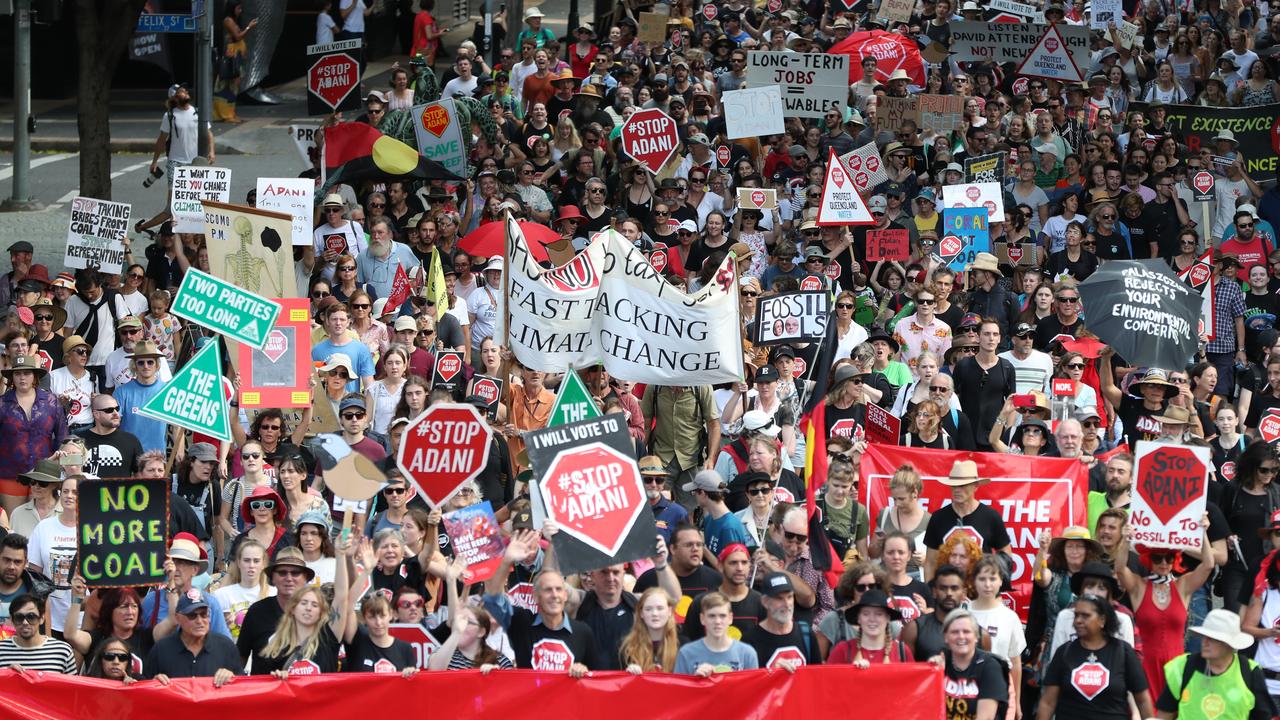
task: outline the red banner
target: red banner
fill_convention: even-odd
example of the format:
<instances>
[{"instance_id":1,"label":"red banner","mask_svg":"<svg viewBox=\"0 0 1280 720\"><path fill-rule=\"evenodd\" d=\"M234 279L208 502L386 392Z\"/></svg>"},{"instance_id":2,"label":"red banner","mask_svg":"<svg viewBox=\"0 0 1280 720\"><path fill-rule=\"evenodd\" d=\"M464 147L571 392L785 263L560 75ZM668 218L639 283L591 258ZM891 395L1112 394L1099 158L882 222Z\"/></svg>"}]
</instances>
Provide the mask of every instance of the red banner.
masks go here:
<instances>
[{"instance_id":1,"label":"red banner","mask_svg":"<svg viewBox=\"0 0 1280 720\"><path fill-rule=\"evenodd\" d=\"M20 675L11 670L0 671L0 694L5 700L4 717L50 719L171 717L178 708L183 720L221 720L269 715L274 719L365 716L394 697L417 709L411 715L422 718L608 717L612 720L649 720L657 714L666 719L725 717L742 719L807 720L826 715L853 696L870 717L891 717L895 720L944 720L943 671L928 663L878 665L860 671L850 666L807 666L794 673L761 671L723 673L708 679L652 673L636 676L618 672L594 673L579 681L562 674L509 670L483 676L477 671L423 672L408 681L395 674L336 674L280 680L267 677L239 678L217 690L209 678L173 680L168 688L150 680L123 689L119 683L33 671Z\"/></svg>"},{"instance_id":2,"label":"red banner","mask_svg":"<svg viewBox=\"0 0 1280 720\"><path fill-rule=\"evenodd\" d=\"M920 500L926 510L934 511L950 503L950 488L936 480L948 476L954 461L965 459L977 461L979 476L993 481L977 491L978 500L998 510L1009 533L1013 560L1013 591L1005 598L1025 621L1031 594L1031 569L1038 547L1038 537L1042 529L1050 529L1056 536L1068 525L1085 525L1087 516L1088 473L1086 467L1077 459L1034 458L1004 453L983 453L907 448L871 444L862 456L860 498L867 506L873 523L882 509L890 504L888 485L895 470L906 462L913 465L925 481Z\"/></svg>"}]
</instances>

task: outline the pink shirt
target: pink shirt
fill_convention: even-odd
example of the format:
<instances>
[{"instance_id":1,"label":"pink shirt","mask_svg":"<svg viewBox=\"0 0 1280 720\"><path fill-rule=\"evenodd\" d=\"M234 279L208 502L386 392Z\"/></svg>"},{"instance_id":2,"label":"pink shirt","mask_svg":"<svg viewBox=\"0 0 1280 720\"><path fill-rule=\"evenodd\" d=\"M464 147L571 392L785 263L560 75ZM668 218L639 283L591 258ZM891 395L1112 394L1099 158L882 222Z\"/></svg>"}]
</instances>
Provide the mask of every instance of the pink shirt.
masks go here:
<instances>
[{"instance_id":1,"label":"pink shirt","mask_svg":"<svg viewBox=\"0 0 1280 720\"><path fill-rule=\"evenodd\" d=\"M919 354L927 350L936 354L941 358L952 343L952 331L949 325L936 317L926 325L921 325L917 313L899 320L893 334L901 346L900 354L901 360L914 370Z\"/></svg>"}]
</instances>

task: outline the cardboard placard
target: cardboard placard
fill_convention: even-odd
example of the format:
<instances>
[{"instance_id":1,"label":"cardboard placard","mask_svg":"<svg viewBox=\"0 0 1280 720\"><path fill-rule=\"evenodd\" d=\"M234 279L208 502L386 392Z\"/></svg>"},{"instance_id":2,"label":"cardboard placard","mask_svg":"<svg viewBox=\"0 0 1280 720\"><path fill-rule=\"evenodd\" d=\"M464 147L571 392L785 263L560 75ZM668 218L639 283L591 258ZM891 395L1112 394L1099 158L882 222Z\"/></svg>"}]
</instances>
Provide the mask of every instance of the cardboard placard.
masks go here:
<instances>
[{"instance_id":1,"label":"cardboard placard","mask_svg":"<svg viewBox=\"0 0 1280 720\"><path fill-rule=\"evenodd\" d=\"M887 21L896 22L910 22L915 5L915 0L882 0L882 1L877 13L877 18Z\"/></svg>"},{"instance_id":2,"label":"cardboard placard","mask_svg":"<svg viewBox=\"0 0 1280 720\"><path fill-rule=\"evenodd\" d=\"M657 45L663 43L666 38L666 26L669 16L663 13L651 12L640 12L639 17L639 25L637 39L647 45Z\"/></svg>"},{"instance_id":3,"label":"cardboard placard","mask_svg":"<svg viewBox=\"0 0 1280 720\"><path fill-rule=\"evenodd\" d=\"M455 555L465 561L470 574L466 582L476 583L485 581L495 573L501 562L505 548L500 529L490 502L484 502L469 506L445 514L441 517L446 532L450 539Z\"/></svg>"},{"instance_id":4,"label":"cardboard placard","mask_svg":"<svg viewBox=\"0 0 1280 720\"><path fill-rule=\"evenodd\" d=\"M64 266L71 269L96 268L105 273L117 274L122 272L125 252L124 241L127 237L132 206L128 203L106 201L87 197L76 197L72 201L64 261Z\"/></svg>"},{"instance_id":5,"label":"cardboard placard","mask_svg":"<svg viewBox=\"0 0 1280 720\"><path fill-rule=\"evenodd\" d=\"M866 416L865 437L867 442L883 445L900 445L900 437L901 419L895 416L883 408L869 402L866 406Z\"/></svg>"},{"instance_id":6,"label":"cardboard placard","mask_svg":"<svg viewBox=\"0 0 1280 720\"><path fill-rule=\"evenodd\" d=\"M1046 26L1042 24L1022 23L1017 24L977 21L953 21L948 24L951 30L950 60L962 62L1021 63L1043 37ZM1055 26L1077 67L1088 67L1089 61L1091 31L1088 27L1060 24Z\"/></svg>"},{"instance_id":7,"label":"cardboard placard","mask_svg":"<svg viewBox=\"0 0 1280 720\"><path fill-rule=\"evenodd\" d=\"M153 585L166 581L164 568L168 546L169 489L165 479L119 478L113 479L82 480L79 486L79 503L77 521L77 550L75 572L83 576L88 587L133 587ZM44 568L51 578L61 574L58 568Z\"/></svg>"},{"instance_id":8,"label":"cardboard placard","mask_svg":"<svg viewBox=\"0 0 1280 720\"><path fill-rule=\"evenodd\" d=\"M1134 529L1133 544L1154 548L1168 548L1184 551L1198 550L1202 544L1204 531L1199 525L1205 510L1212 455L1209 448L1148 441L1137 441L1130 513L1130 522Z\"/></svg>"},{"instance_id":9,"label":"cardboard placard","mask_svg":"<svg viewBox=\"0 0 1280 720\"><path fill-rule=\"evenodd\" d=\"M785 129L783 99L780 88L777 84L760 87L751 87L725 92L722 97L726 127L726 138L734 139L781 134Z\"/></svg>"},{"instance_id":10,"label":"cardboard placard","mask_svg":"<svg viewBox=\"0 0 1280 720\"><path fill-rule=\"evenodd\" d=\"M308 178L258 178L256 188L256 207L292 216L292 229L291 242L293 246L311 247L313 240L315 181Z\"/></svg>"},{"instance_id":11,"label":"cardboard placard","mask_svg":"<svg viewBox=\"0 0 1280 720\"><path fill-rule=\"evenodd\" d=\"M957 95L935 95L923 94L919 97L919 119L920 127L932 130L937 133L947 133L960 128L962 124L964 105L964 98Z\"/></svg>"},{"instance_id":12,"label":"cardboard placard","mask_svg":"<svg viewBox=\"0 0 1280 720\"><path fill-rule=\"evenodd\" d=\"M877 113L875 121L875 126L878 131L896 132L906 120L914 121L919 125L920 116L919 111L919 100L917 96L910 96L901 98L884 95L880 97L877 106Z\"/></svg>"},{"instance_id":13,"label":"cardboard placard","mask_svg":"<svg viewBox=\"0 0 1280 720\"><path fill-rule=\"evenodd\" d=\"M910 244L910 232L906 229L886 229L882 230L868 230L866 240L868 261L889 260L899 260L904 261L909 259L911 251Z\"/></svg>"},{"instance_id":14,"label":"cardboard placard","mask_svg":"<svg viewBox=\"0 0 1280 720\"><path fill-rule=\"evenodd\" d=\"M778 207L776 188L737 188L737 203L740 209L772 210Z\"/></svg>"},{"instance_id":15,"label":"cardboard placard","mask_svg":"<svg viewBox=\"0 0 1280 720\"><path fill-rule=\"evenodd\" d=\"M802 53L787 51L768 51L754 50L747 54L746 83L747 88L779 87L786 117L821 118L830 110L842 111L847 104L850 55L841 53Z\"/></svg>"},{"instance_id":16,"label":"cardboard placard","mask_svg":"<svg viewBox=\"0 0 1280 720\"><path fill-rule=\"evenodd\" d=\"M796 342L804 343L816 341L824 337L830 313L831 295L826 291L808 292L803 291L762 297L758 299L755 323L755 345L766 345Z\"/></svg>"},{"instance_id":17,"label":"cardboard placard","mask_svg":"<svg viewBox=\"0 0 1280 720\"><path fill-rule=\"evenodd\" d=\"M442 388L454 392L457 388L461 387L465 380L464 365L462 353L457 351L437 351L435 355L436 361L432 369L431 389Z\"/></svg>"},{"instance_id":18,"label":"cardboard placard","mask_svg":"<svg viewBox=\"0 0 1280 720\"><path fill-rule=\"evenodd\" d=\"M1115 23L1118 27L1123 22L1123 5L1122 0L1091 0L1090 11L1090 29L1107 31L1110 23Z\"/></svg>"},{"instance_id":19,"label":"cardboard placard","mask_svg":"<svg viewBox=\"0 0 1280 720\"><path fill-rule=\"evenodd\" d=\"M1140 28L1137 24L1127 21L1121 21L1118 30L1118 35L1120 39L1120 43L1126 48L1132 48L1134 45L1140 32Z\"/></svg>"},{"instance_id":20,"label":"cardboard placard","mask_svg":"<svg viewBox=\"0 0 1280 720\"><path fill-rule=\"evenodd\" d=\"M242 343L238 350L241 379L239 402L241 408L275 407L280 408L301 408L311 404L310 380L312 371L309 349L311 328L308 299L303 298L288 298L275 300L283 308L260 351Z\"/></svg>"},{"instance_id":21,"label":"cardboard placard","mask_svg":"<svg viewBox=\"0 0 1280 720\"><path fill-rule=\"evenodd\" d=\"M214 201L225 203L230 202L231 170L226 168L206 166L178 165L174 170L171 194L171 207L175 233L204 233L206 220L202 201Z\"/></svg>"},{"instance_id":22,"label":"cardboard placard","mask_svg":"<svg viewBox=\"0 0 1280 720\"><path fill-rule=\"evenodd\" d=\"M935 253L955 272L965 272L974 261L978 252L990 252L990 236L989 225L983 208L947 208L942 213L942 235L935 247Z\"/></svg>"}]
</instances>

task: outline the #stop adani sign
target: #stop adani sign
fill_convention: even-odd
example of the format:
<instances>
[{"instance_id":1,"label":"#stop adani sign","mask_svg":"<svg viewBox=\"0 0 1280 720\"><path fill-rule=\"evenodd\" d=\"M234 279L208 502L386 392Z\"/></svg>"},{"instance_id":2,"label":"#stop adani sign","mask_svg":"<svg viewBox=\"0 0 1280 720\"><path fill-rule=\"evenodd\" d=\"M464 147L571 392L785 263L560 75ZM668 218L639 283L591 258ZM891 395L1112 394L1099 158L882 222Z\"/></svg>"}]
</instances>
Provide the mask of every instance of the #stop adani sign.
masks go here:
<instances>
[{"instance_id":1,"label":"#stop adani sign","mask_svg":"<svg viewBox=\"0 0 1280 720\"><path fill-rule=\"evenodd\" d=\"M1134 528L1133 543L1151 548L1171 548L1179 550L1197 550L1202 543L1204 530L1199 525L1205 511L1211 453L1209 448L1138 440L1136 447L1130 522Z\"/></svg>"},{"instance_id":2,"label":"#stop adani sign","mask_svg":"<svg viewBox=\"0 0 1280 720\"><path fill-rule=\"evenodd\" d=\"M439 507L456 493L464 483L477 477L487 464L492 436L491 429L473 406L461 404L435 404L407 426L404 432L397 457L397 466L415 486L432 508Z\"/></svg>"},{"instance_id":3,"label":"#stop adani sign","mask_svg":"<svg viewBox=\"0 0 1280 720\"><path fill-rule=\"evenodd\" d=\"M308 73L308 115L320 115L347 110L358 110L362 104L358 90L361 78L359 58L362 51L362 40L348 40L326 44L309 46L307 51L311 62Z\"/></svg>"},{"instance_id":4,"label":"#stop adani sign","mask_svg":"<svg viewBox=\"0 0 1280 720\"><path fill-rule=\"evenodd\" d=\"M678 135L675 121L659 109L651 108L635 112L621 128L622 150L629 156L637 161L652 174L656 175L671 157L678 143Z\"/></svg>"}]
</instances>

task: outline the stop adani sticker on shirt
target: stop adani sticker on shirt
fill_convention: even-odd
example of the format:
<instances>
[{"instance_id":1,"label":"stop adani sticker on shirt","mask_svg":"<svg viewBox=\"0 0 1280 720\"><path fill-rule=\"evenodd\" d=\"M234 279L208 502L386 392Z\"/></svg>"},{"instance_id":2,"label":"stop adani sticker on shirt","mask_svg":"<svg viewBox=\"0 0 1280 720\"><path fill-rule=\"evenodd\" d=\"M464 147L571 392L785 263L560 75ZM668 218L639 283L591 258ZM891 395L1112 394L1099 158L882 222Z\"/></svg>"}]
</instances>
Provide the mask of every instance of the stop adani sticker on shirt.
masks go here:
<instances>
[{"instance_id":1,"label":"stop adani sticker on shirt","mask_svg":"<svg viewBox=\"0 0 1280 720\"><path fill-rule=\"evenodd\" d=\"M541 640L533 644L531 655L531 667L535 670L562 672L567 672L575 661L575 656L567 644L558 639L551 638Z\"/></svg>"}]
</instances>

